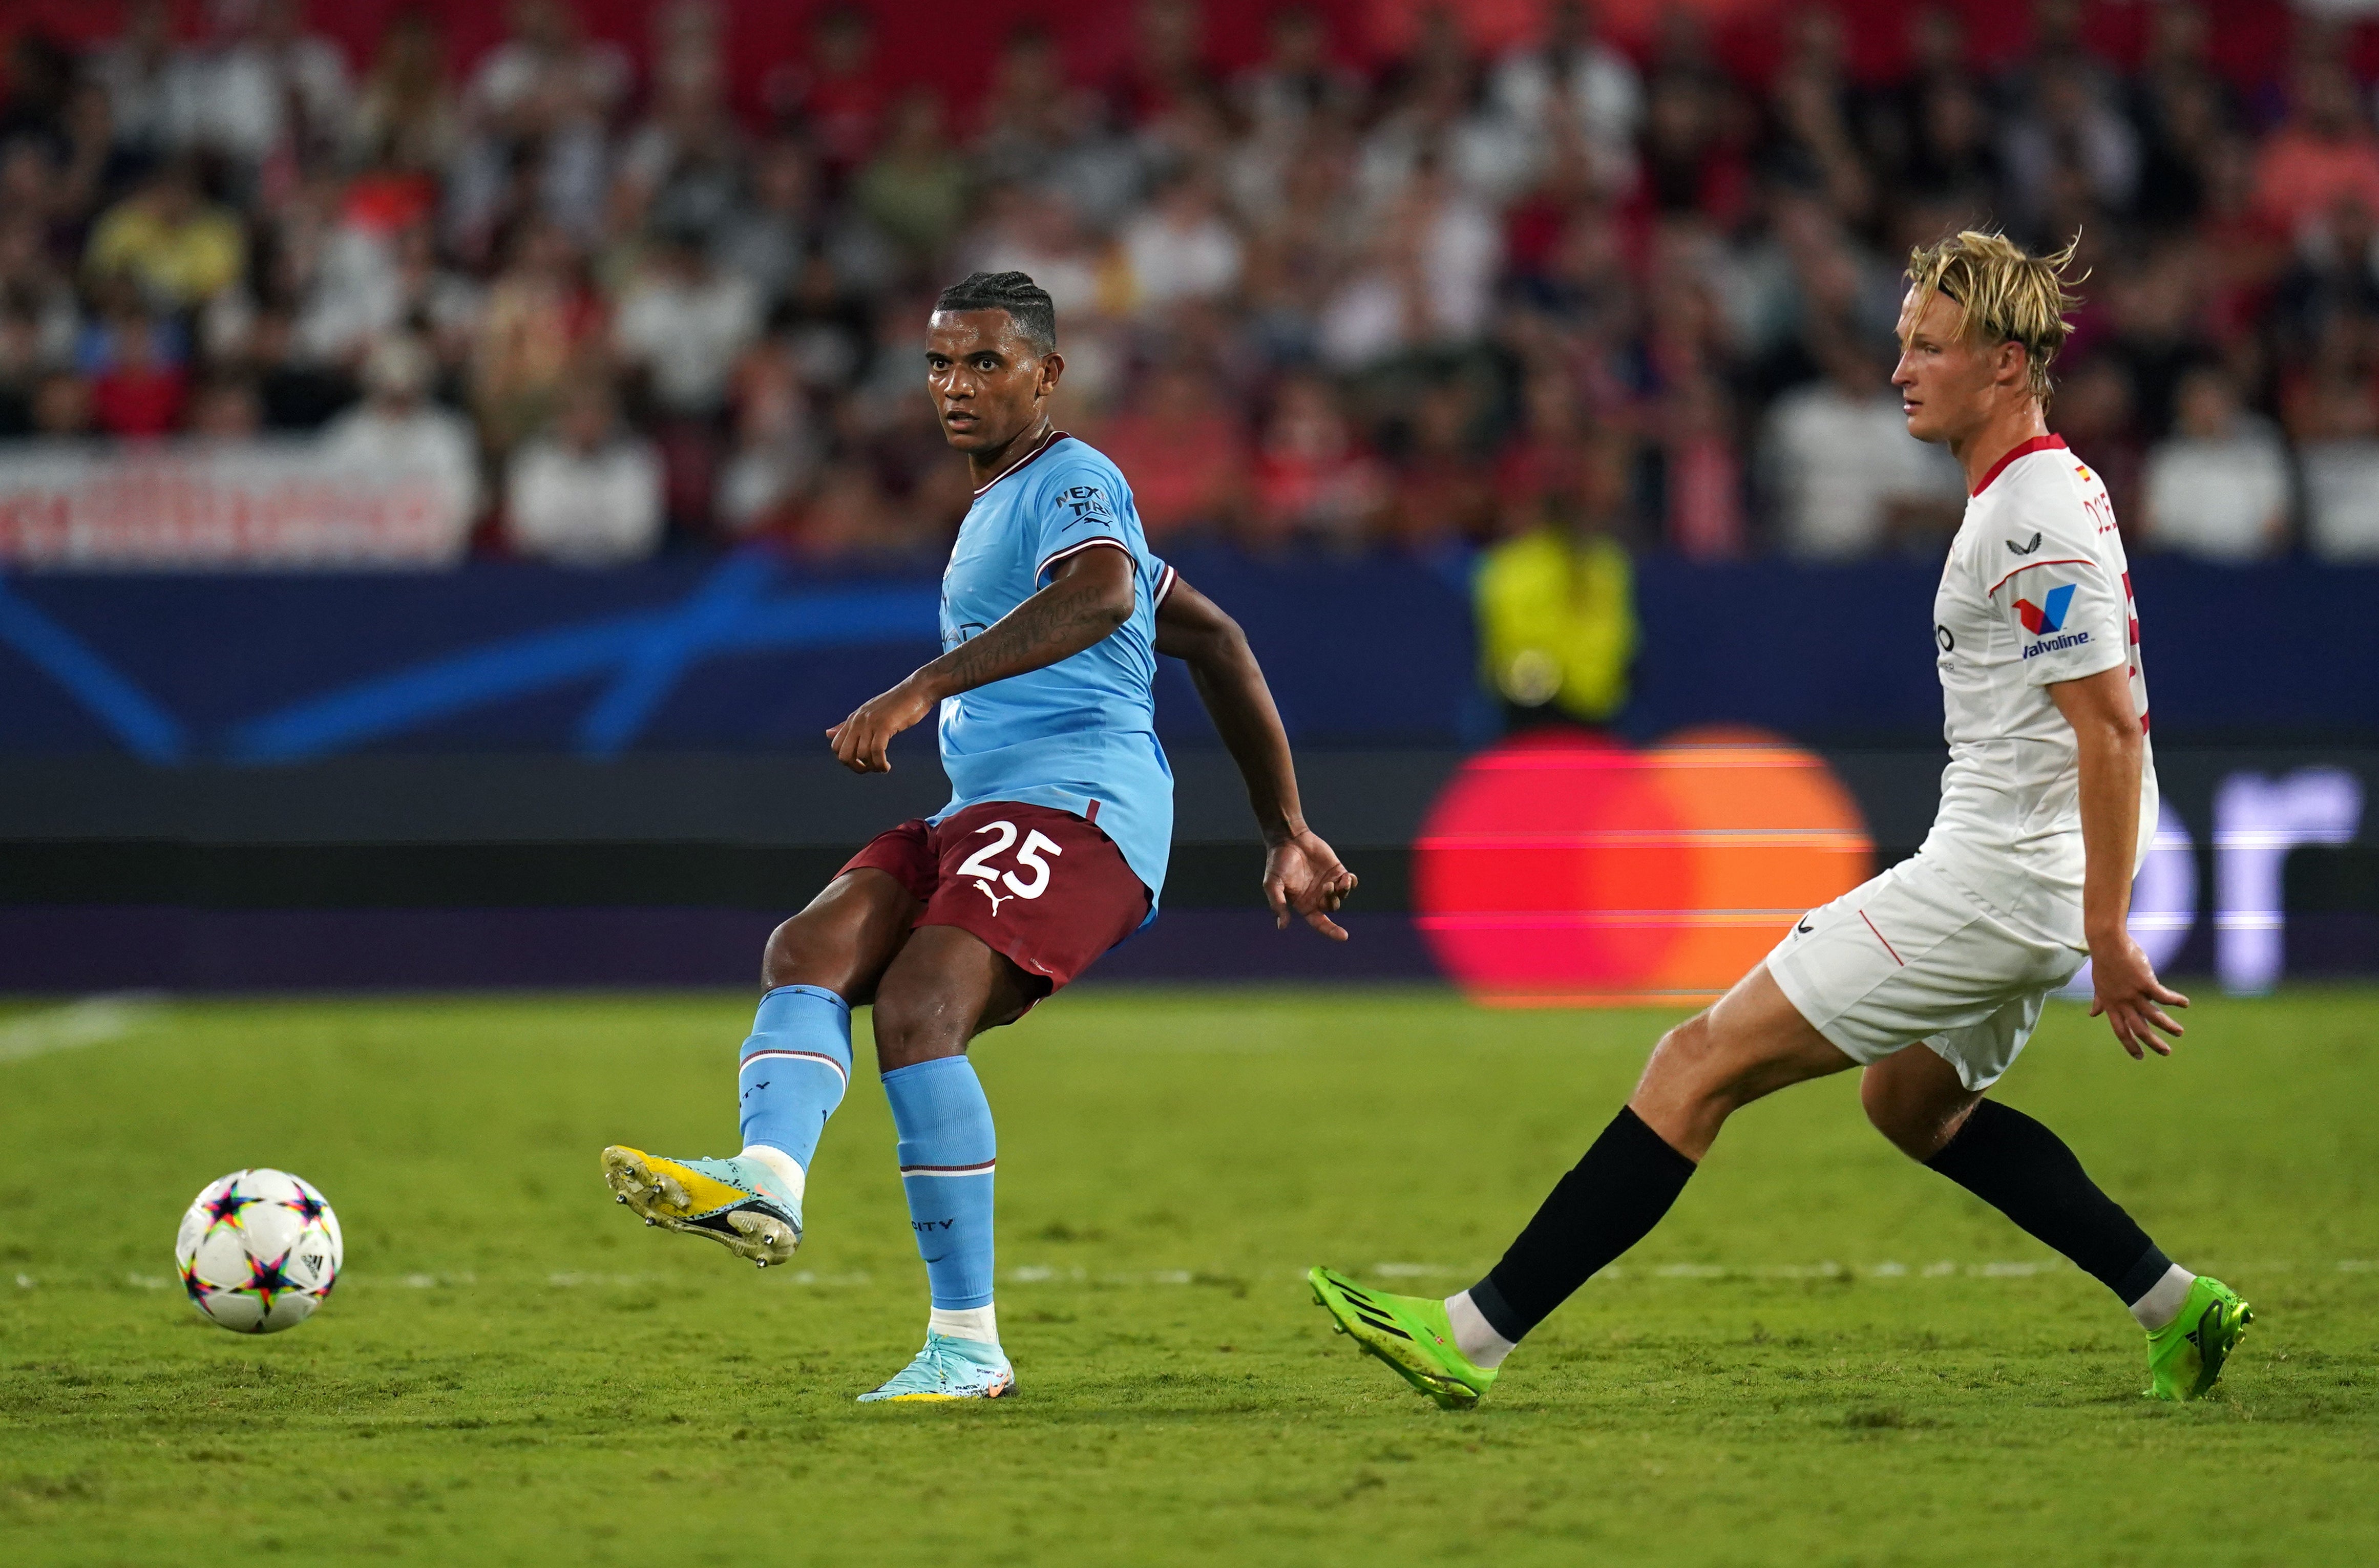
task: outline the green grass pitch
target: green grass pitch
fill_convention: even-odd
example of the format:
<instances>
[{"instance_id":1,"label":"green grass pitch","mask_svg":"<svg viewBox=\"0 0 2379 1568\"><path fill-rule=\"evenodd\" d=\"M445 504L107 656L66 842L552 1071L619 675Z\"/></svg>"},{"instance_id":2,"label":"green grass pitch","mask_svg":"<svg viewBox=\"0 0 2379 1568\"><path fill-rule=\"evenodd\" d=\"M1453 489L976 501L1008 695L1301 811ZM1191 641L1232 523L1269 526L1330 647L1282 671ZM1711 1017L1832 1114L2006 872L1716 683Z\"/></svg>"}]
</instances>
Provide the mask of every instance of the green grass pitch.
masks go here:
<instances>
[{"instance_id":1,"label":"green grass pitch","mask_svg":"<svg viewBox=\"0 0 2379 1568\"><path fill-rule=\"evenodd\" d=\"M1777 1096L1739 1118L1664 1227L1533 1337L1479 1411L1441 1414L1330 1333L1298 1276L1325 1260L1389 1288L1449 1292L1479 1272L1624 1097L1665 1013L1486 1013L1419 987L1365 992L1081 990L976 1048L1001 1130L1001 1316L1020 1393L998 1405L857 1407L850 1398L900 1367L922 1336L923 1276L904 1222L883 1099L864 1072L822 1146L797 1266L762 1274L702 1242L646 1230L607 1200L596 1156L612 1140L680 1153L726 1152L733 1133L731 1067L750 999L728 995L166 1003L52 1052L30 1007L0 1020L0 1554L11 1565L210 1562L1057 1563L2350 1563L2379 1559L2378 995L2343 989L2198 1006L2178 1058L2134 1065L2078 1008L2059 1004L2003 1092L2054 1123L2169 1250L2246 1291L2261 1316L2216 1397L2190 1408L2147 1403L2137 1331L2099 1287L1866 1129L1849 1075ZM290 1334L252 1341L201 1323L169 1281L175 1223L205 1181L244 1164L282 1164L320 1184L344 1220L348 1273L320 1314Z\"/></svg>"}]
</instances>

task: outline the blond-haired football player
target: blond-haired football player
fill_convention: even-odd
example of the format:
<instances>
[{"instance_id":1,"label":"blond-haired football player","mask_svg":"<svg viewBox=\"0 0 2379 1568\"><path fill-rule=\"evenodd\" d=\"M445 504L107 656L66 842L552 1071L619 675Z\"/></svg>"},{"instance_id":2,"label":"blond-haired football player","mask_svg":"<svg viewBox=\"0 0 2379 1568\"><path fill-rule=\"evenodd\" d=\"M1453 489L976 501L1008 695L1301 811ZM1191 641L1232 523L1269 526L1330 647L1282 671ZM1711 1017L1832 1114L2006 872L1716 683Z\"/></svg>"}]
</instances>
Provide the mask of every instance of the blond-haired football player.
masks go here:
<instances>
[{"instance_id":1,"label":"blond-haired football player","mask_svg":"<svg viewBox=\"0 0 2379 1568\"><path fill-rule=\"evenodd\" d=\"M1322 1267L1309 1275L1318 1299L1347 1333L1442 1405L1474 1404L1517 1343L1594 1273L1646 1235L1667 1212L1733 1112L1779 1088L1858 1067L1866 1116L1901 1150L1982 1198L2113 1290L2146 1331L2152 1395L2186 1401L2211 1387L2252 1314L2229 1287L2179 1267L2099 1188L2053 1131L1986 1094L2024 1047L2047 997L2090 962L2098 1015L2134 1059L2183 1032L2164 1009L2187 1000L2161 983L2126 928L2130 890L2157 812L2140 638L2123 548L2104 484L2047 426L2051 365L2067 336L2071 251L2035 258L1997 234L1964 232L1911 255L1895 377L1911 434L1946 446L1964 469L1970 498L1936 595L1934 636L1950 750L1937 821L1917 855L1805 917L1724 998L1660 1039L1633 1096L1483 1280L1445 1301L1376 1293Z\"/></svg>"}]
</instances>

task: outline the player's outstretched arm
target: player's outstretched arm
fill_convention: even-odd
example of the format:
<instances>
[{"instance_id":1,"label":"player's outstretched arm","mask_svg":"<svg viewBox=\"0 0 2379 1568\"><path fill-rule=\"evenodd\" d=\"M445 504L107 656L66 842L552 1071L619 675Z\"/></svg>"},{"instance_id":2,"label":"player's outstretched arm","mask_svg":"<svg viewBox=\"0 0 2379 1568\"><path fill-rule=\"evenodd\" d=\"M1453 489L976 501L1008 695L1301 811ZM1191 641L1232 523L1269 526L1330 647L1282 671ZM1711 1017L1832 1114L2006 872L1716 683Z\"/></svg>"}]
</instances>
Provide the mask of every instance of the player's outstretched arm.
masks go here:
<instances>
[{"instance_id":1,"label":"player's outstretched arm","mask_svg":"<svg viewBox=\"0 0 2379 1568\"><path fill-rule=\"evenodd\" d=\"M2163 1010L2164 1005L2186 1007L2189 998L2159 983L2146 956L2128 933L2127 923L2139 830L2139 799L2145 746L2139 718L2132 706L2128 668L2117 667L2083 679L2049 684L2048 694L2077 736L2080 815L2085 853L2083 907L2095 989L2092 1016L2105 1015L2118 1041L2137 1060L2145 1049L2169 1055L2170 1048L2155 1031L2179 1037L2184 1030Z\"/></svg>"},{"instance_id":2,"label":"player's outstretched arm","mask_svg":"<svg viewBox=\"0 0 2379 1568\"><path fill-rule=\"evenodd\" d=\"M1082 549L1053 566L1051 582L990 627L913 672L894 688L868 701L826 734L839 761L857 773L890 772L887 750L893 737L922 720L942 698L1055 664L1098 643L1128 621L1135 605L1134 560L1120 548Z\"/></svg>"},{"instance_id":3,"label":"player's outstretched arm","mask_svg":"<svg viewBox=\"0 0 2379 1568\"><path fill-rule=\"evenodd\" d=\"M1359 883L1326 842L1311 832L1302 815L1291 750L1262 670L1241 629L1227 614L1178 577L1156 612L1156 652L1185 660L1199 695L1244 778L1268 851L1262 887L1281 929L1293 912L1325 937L1343 942L1347 934L1330 918Z\"/></svg>"}]
</instances>

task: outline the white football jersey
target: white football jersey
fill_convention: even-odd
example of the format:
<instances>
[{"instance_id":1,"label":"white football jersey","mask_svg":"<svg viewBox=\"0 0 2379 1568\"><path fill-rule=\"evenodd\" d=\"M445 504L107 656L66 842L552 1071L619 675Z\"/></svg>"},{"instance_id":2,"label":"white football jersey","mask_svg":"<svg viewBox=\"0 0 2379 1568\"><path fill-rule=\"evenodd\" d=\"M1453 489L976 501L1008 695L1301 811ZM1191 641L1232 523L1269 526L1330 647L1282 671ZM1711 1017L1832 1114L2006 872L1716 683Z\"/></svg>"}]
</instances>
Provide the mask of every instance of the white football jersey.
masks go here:
<instances>
[{"instance_id":1,"label":"white football jersey","mask_svg":"<svg viewBox=\"0 0 2379 1568\"><path fill-rule=\"evenodd\" d=\"M1937 592L1935 633L1950 759L1943 777L1939 811L1921 852L1993 906L2048 936L2081 947L2084 856L2078 802L2078 752L2075 735L2045 688L2128 665L2131 697L2145 740L2149 710L2125 551L2104 483L2056 436L2027 440L2000 461L1969 501ZM2136 872L2156 828L2158 794L2152 753L2144 753Z\"/></svg>"}]
</instances>

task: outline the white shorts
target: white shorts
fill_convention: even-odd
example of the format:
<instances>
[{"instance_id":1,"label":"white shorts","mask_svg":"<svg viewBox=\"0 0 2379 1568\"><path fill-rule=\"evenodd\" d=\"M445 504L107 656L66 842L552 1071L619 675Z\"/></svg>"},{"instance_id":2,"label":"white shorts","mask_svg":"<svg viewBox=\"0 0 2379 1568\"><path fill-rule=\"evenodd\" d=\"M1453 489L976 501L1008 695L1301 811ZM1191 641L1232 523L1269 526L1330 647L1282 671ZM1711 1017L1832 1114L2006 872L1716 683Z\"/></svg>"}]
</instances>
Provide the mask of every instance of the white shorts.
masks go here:
<instances>
[{"instance_id":1,"label":"white shorts","mask_svg":"<svg viewBox=\"0 0 2379 1568\"><path fill-rule=\"evenodd\" d=\"M1980 1092L2004 1075L2029 1039L2049 994L2064 985L2086 960L2086 951L2023 931L1937 867L1920 859L1903 862L1805 916L1765 959L1769 971L1793 1007L1828 1040L1864 1066L1916 1043L1923 1043L1956 1068L1966 1089Z\"/></svg>"}]
</instances>

